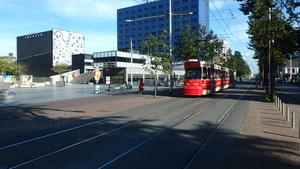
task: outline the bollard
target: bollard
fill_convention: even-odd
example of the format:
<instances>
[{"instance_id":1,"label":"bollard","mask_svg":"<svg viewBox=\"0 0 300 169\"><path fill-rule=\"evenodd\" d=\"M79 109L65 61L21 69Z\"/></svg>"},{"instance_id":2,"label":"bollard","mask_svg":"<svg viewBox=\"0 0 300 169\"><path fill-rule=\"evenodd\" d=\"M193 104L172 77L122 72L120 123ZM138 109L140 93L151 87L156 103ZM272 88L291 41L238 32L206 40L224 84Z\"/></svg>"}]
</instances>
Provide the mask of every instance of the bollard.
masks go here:
<instances>
[{"instance_id":1,"label":"bollard","mask_svg":"<svg viewBox=\"0 0 300 169\"><path fill-rule=\"evenodd\" d=\"M279 111L281 111L281 100L279 100Z\"/></svg>"},{"instance_id":2,"label":"bollard","mask_svg":"<svg viewBox=\"0 0 300 169\"><path fill-rule=\"evenodd\" d=\"M286 114L288 110L288 107L286 107L286 108L283 115L287 115Z\"/></svg>"},{"instance_id":3,"label":"bollard","mask_svg":"<svg viewBox=\"0 0 300 169\"><path fill-rule=\"evenodd\" d=\"M100 94L101 92L101 86L99 84L95 84L94 87L94 93L96 94Z\"/></svg>"},{"instance_id":4,"label":"bollard","mask_svg":"<svg viewBox=\"0 0 300 169\"><path fill-rule=\"evenodd\" d=\"M285 104L286 103L282 102L282 115L284 115L284 110Z\"/></svg>"},{"instance_id":5,"label":"bollard","mask_svg":"<svg viewBox=\"0 0 300 169\"><path fill-rule=\"evenodd\" d=\"M287 112L286 113L287 117L286 115L286 120L289 121L290 120L289 113L290 115L289 111L289 107L287 107Z\"/></svg>"},{"instance_id":6,"label":"bollard","mask_svg":"<svg viewBox=\"0 0 300 169\"><path fill-rule=\"evenodd\" d=\"M295 112L292 112L292 128L295 129Z\"/></svg>"},{"instance_id":7,"label":"bollard","mask_svg":"<svg viewBox=\"0 0 300 169\"><path fill-rule=\"evenodd\" d=\"M298 133L298 137L300 140L300 120L299 118L298 129L299 127Z\"/></svg>"},{"instance_id":8,"label":"bollard","mask_svg":"<svg viewBox=\"0 0 300 169\"><path fill-rule=\"evenodd\" d=\"M275 94L275 105L277 105L277 96Z\"/></svg>"},{"instance_id":9,"label":"bollard","mask_svg":"<svg viewBox=\"0 0 300 169\"><path fill-rule=\"evenodd\" d=\"M279 107L279 100L280 100L278 96L277 98L277 107Z\"/></svg>"}]
</instances>

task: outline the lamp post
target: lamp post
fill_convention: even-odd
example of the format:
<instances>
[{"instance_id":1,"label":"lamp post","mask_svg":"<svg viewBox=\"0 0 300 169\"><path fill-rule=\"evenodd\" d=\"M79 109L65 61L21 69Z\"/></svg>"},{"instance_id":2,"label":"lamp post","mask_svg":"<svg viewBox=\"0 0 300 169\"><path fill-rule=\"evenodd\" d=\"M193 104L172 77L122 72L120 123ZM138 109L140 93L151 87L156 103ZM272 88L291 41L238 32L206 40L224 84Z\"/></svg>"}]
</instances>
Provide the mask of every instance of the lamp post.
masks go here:
<instances>
[{"instance_id":1,"label":"lamp post","mask_svg":"<svg viewBox=\"0 0 300 169\"><path fill-rule=\"evenodd\" d=\"M181 13L173 14L172 11L172 0L169 0L169 15L168 13L169 19L169 50L170 66L169 72L170 80L170 95L174 94L172 92L173 79L172 81L172 57L173 59L172 54L172 15L192 15L193 13L194 12ZM168 16L166 15L156 15L158 16L153 16L141 18L136 19L132 20L124 20L127 22L131 22L139 20L154 18L159 17Z\"/></svg>"},{"instance_id":2,"label":"lamp post","mask_svg":"<svg viewBox=\"0 0 300 169\"><path fill-rule=\"evenodd\" d=\"M169 71L170 77L170 95L174 94L172 92L173 81L172 76L172 69L173 71L172 66L172 0L169 0L169 50L170 66L170 73Z\"/></svg>"},{"instance_id":3,"label":"lamp post","mask_svg":"<svg viewBox=\"0 0 300 169\"><path fill-rule=\"evenodd\" d=\"M132 74L133 76L132 72L132 68L133 56L133 52L132 41L132 37L131 39L130 45L130 49L131 63L130 67L131 69L131 77L130 86L133 86L133 79Z\"/></svg>"}]
</instances>

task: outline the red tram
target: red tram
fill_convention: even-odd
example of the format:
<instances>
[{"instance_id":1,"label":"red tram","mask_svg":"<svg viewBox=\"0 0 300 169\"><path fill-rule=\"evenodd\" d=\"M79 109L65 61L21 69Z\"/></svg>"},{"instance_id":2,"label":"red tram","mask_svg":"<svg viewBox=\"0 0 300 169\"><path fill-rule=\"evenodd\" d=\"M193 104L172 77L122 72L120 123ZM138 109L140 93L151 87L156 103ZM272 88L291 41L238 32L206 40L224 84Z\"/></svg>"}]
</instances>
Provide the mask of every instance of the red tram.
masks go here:
<instances>
[{"instance_id":1,"label":"red tram","mask_svg":"<svg viewBox=\"0 0 300 169\"><path fill-rule=\"evenodd\" d=\"M215 64L211 64L204 61L193 60L189 60L184 63L185 74L183 90L184 95L198 96L205 95L219 91L234 86L234 82L233 71L229 69Z\"/></svg>"}]
</instances>

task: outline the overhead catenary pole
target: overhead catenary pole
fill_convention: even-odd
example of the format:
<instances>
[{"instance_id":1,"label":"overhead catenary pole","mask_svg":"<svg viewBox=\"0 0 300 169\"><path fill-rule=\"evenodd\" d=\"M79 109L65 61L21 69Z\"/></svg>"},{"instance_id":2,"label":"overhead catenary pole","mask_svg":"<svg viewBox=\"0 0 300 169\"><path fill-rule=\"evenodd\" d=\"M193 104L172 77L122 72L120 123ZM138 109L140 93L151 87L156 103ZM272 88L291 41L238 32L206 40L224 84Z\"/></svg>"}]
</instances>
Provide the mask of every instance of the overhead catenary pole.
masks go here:
<instances>
[{"instance_id":1,"label":"overhead catenary pole","mask_svg":"<svg viewBox=\"0 0 300 169\"><path fill-rule=\"evenodd\" d=\"M172 95L172 87L173 83L172 74L172 0L169 0L169 50L170 66L170 73L169 71L170 77L170 95Z\"/></svg>"},{"instance_id":2,"label":"overhead catenary pole","mask_svg":"<svg viewBox=\"0 0 300 169\"><path fill-rule=\"evenodd\" d=\"M268 50L269 58L269 85L270 97L270 101L273 102L274 100L274 94L275 96L274 87L274 58L272 56L271 48L272 42L271 25L272 19L271 15L272 9L273 8L269 7L269 30L271 37L269 39L269 46L268 44L269 52Z\"/></svg>"},{"instance_id":3,"label":"overhead catenary pole","mask_svg":"<svg viewBox=\"0 0 300 169\"><path fill-rule=\"evenodd\" d=\"M130 45L130 49L131 63L130 67L131 69L131 74L130 85L133 86L133 79L132 70L133 56L133 48L132 43L132 39L131 37Z\"/></svg>"}]
</instances>

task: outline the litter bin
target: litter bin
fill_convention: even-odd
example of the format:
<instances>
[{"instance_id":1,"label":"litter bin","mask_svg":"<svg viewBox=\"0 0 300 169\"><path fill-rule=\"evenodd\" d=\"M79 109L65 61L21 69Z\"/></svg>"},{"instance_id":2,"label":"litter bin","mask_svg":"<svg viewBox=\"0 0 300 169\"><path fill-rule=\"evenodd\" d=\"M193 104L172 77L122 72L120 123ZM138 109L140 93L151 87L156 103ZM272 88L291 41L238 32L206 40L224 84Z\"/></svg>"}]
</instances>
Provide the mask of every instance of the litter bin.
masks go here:
<instances>
[{"instance_id":1,"label":"litter bin","mask_svg":"<svg viewBox=\"0 0 300 169\"><path fill-rule=\"evenodd\" d=\"M98 84L94 84L94 90L95 94L97 94L101 93L101 86Z\"/></svg>"}]
</instances>

